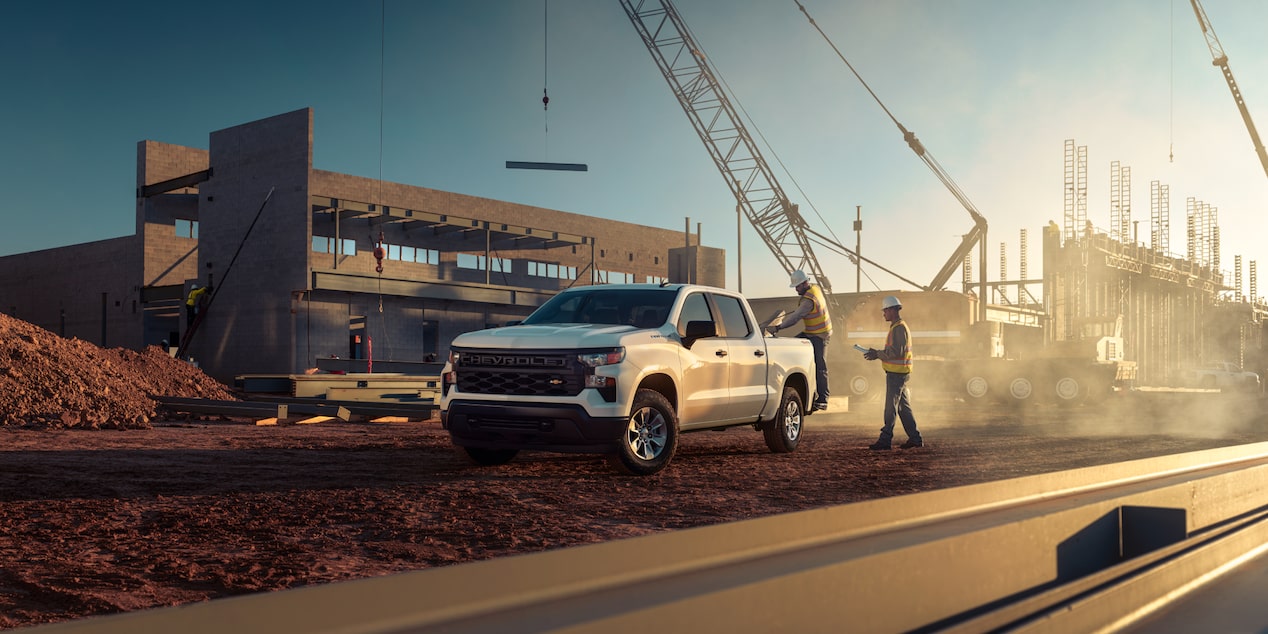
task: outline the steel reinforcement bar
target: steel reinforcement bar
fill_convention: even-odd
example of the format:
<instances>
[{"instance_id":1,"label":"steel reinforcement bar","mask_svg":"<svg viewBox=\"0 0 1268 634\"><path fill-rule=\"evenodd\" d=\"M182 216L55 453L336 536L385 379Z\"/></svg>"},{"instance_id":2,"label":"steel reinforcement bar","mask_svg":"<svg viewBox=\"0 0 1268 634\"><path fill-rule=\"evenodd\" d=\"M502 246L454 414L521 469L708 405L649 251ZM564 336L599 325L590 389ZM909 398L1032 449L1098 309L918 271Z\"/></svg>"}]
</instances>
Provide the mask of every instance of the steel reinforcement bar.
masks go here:
<instances>
[{"instance_id":1,"label":"steel reinforcement bar","mask_svg":"<svg viewBox=\"0 0 1268 634\"><path fill-rule=\"evenodd\" d=\"M984 631L1089 631L1133 623L1264 549L1268 536L1268 443L1257 443L941 490L545 552L380 577L55 624L33 630L76 633L209 632L243 634L287 632L589 632L704 631L893 632L917 630Z\"/></svg>"}]
</instances>

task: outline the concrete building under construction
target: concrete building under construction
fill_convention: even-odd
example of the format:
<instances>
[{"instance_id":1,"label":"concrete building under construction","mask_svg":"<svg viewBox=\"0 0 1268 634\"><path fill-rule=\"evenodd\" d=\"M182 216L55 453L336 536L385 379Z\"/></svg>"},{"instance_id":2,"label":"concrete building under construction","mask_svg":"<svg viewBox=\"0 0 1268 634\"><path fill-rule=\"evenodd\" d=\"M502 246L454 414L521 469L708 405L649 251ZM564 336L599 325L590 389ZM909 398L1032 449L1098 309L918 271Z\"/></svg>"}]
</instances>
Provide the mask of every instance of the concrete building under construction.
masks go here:
<instances>
[{"instance_id":1,"label":"concrete building under construction","mask_svg":"<svg viewBox=\"0 0 1268 634\"><path fill-rule=\"evenodd\" d=\"M208 150L143 140L137 146L135 235L0 258L0 278L5 312L59 334L111 347L180 346L211 375L227 383L242 373L299 373L331 358L358 360L349 370L395 371L445 354L450 339L463 332L524 317L559 289L578 284L657 281L668 278L724 285L724 251L699 246L699 235L313 169L313 110L304 109L210 133ZM212 287L211 302L192 335L183 312L193 284Z\"/></svg>"}]
</instances>

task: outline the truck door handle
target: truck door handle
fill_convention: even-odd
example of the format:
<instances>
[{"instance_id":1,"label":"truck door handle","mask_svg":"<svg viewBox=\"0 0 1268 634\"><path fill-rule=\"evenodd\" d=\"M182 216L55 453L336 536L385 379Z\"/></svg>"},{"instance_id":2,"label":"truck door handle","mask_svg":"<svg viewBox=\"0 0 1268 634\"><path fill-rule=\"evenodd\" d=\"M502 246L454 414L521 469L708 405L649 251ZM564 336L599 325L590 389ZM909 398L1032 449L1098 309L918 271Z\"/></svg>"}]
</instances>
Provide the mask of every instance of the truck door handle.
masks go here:
<instances>
[{"instance_id":1,"label":"truck door handle","mask_svg":"<svg viewBox=\"0 0 1268 634\"><path fill-rule=\"evenodd\" d=\"M756 355L754 356L760 357L764 356L765 353L761 350L755 350L754 354Z\"/></svg>"},{"instance_id":2,"label":"truck door handle","mask_svg":"<svg viewBox=\"0 0 1268 634\"><path fill-rule=\"evenodd\" d=\"M724 357L728 355L727 351L723 350L716 350L715 355L719 357Z\"/></svg>"}]
</instances>

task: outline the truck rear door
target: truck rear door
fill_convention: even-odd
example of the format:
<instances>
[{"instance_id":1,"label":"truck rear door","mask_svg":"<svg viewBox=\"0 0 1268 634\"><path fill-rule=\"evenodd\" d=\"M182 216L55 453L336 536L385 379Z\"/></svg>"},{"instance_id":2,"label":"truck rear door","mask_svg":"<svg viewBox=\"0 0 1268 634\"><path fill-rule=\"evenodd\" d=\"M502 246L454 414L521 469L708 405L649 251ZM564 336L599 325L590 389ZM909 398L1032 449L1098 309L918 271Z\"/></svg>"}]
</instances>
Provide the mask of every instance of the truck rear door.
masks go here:
<instances>
[{"instance_id":1,"label":"truck rear door","mask_svg":"<svg viewBox=\"0 0 1268 634\"><path fill-rule=\"evenodd\" d=\"M712 297L719 316L719 334L729 345L729 363L727 371L730 399L726 409L726 417L731 420L755 420L762 411L770 392L768 373L768 360L765 343L759 330L744 305L743 300L737 297L714 293Z\"/></svg>"}]
</instances>

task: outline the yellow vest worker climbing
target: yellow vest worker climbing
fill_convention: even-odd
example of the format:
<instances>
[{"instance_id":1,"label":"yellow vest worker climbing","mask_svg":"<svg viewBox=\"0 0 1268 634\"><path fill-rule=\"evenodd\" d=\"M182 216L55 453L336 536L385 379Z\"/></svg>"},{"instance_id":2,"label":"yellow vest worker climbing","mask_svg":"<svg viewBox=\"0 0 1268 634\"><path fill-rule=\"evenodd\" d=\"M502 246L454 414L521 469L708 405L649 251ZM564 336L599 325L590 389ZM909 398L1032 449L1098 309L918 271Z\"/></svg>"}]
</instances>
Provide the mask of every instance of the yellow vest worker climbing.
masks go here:
<instances>
[{"instance_id":1,"label":"yellow vest worker climbing","mask_svg":"<svg viewBox=\"0 0 1268 634\"><path fill-rule=\"evenodd\" d=\"M201 287L197 284L192 284L190 292L186 301L187 326L192 324L195 318L202 296L206 293L207 289Z\"/></svg>"},{"instance_id":2,"label":"yellow vest worker climbing","mask_svg":"<svg viewBox=\"0 0 1268 634\"><path fill-rule=\"evenodd\" d=\"M868 448L875 450L889 450L891 446L895 419L900 419L908 438L900 447L906 449L923 447L923 441L910 405L910 393L907 386L911 374L913 357L910 332L906 324L898 314L902 307L900 300L894 296L886 296L882 302L883 317L891 324L883 350L869 349L863 355L868 360L880 360L886 375L886 397L882 428L878 440Z\"/></svg>"},{"instance_id":3,"label":"yellow vest worker climbing","mask_svg":"<svg viewBox=\"0 0 1268 634\"><path fill-rule=\"evenodd\" d=\"M794 288L801 297L798 307L793 313L789 314L779 323L770 327L772 333L795 324L800 319L803 323L803 332L797 336L809 339L814 350L816 381L816 393L811 411L823 410L827 408L829 394L828 377L828 369L826 363L826 347L831 336L832 324L826 300L822 291L818 285L812 284L804 271L798 270L792 273L790 286Z\"/></svg>"}]
</instances>

